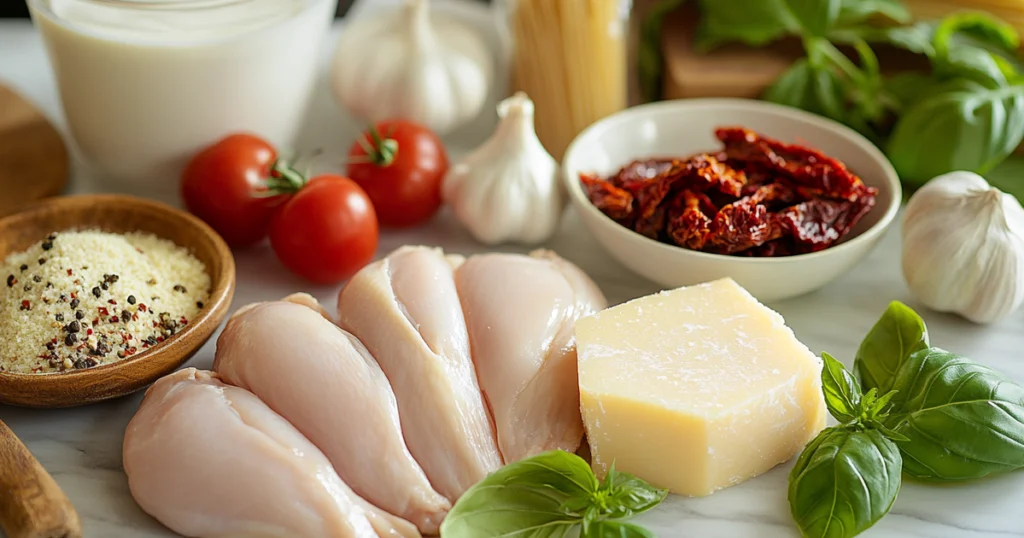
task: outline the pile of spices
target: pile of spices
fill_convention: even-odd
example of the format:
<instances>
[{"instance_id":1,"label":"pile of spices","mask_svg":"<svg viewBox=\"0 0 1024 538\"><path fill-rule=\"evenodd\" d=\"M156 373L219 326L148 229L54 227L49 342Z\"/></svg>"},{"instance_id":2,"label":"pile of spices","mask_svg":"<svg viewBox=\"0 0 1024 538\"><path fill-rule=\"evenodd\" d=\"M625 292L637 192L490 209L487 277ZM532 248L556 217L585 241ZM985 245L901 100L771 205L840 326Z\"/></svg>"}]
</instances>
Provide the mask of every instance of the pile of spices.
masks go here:
<instances>
[{"instance_id":1,"label":"pile of spices","mask_svg":"<svg viewBox=\"0 0 1024 538\"><path fill-rule=\"evenodd\" d=\"M210 279L203 264L186 250L166 240L142 233L118 234L95 231L77 231L51 234L24 252L9 256L0 268L0 371L19 373L48 373L87 368L124 359L160 344L188 324L202 308L210 293Z\"/></svg>"}]
</instances>

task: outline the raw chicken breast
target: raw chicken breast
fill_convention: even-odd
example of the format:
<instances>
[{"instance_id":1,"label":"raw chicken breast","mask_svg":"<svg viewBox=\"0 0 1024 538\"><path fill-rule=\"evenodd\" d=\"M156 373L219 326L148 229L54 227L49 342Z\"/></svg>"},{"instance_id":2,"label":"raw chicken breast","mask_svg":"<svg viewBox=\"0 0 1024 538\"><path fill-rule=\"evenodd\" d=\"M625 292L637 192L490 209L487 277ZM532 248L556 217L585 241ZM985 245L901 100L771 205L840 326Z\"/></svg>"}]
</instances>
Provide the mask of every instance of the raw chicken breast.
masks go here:
<instances>
[{"instance_id":1,"label":"raw chicken breast","mask_svg":"<svg viewBox=\"0 0 1024 538\"><path fill-rule=\"evenodd\" d=\"M309 296L290 296L284 301L255 304L232 316L218 339L214 369L229 383L251 391L287 420L325 453L341 478L360 495L380 508L411 521L425 534L437 534L440 523L451 506L447 499L433 490L426 476L407 448L400 424L397 403L389 382L373 357L357 339L323 317L317 301Z\"/></svg>"},{"instance_id":2,"label":"raw chicken breast","mask_svg":"<svg viewBox=\"0 0 1024 538\"><path fill-rule=\"evenodd\" d=\"M191 537L212 538L336 538L419 537L413 525L377 510L353 493L334 471L325 456L285 420L246 390L224 384L216 374L188 368L159 379L148 391L127 429L123 447L123 462L131 493L141 508L175 532Z\"/></svg>"},{"instance_id":3,"label":"raw chicken breast","mask_svg":"<svg viewBox=\"0 0 1024 538\"><path fill-rule=\"evenodd\" d=\"M387 257L364 268L342 290L339 297L339 324L363 342L378 362L390 381L397 398L401 423L410 451L423 468L434 488L454 503L465 490L502 466L493 430L478 384L470 354L466 325L453 278L453 270L462 260L457 257L446 258L441 250L424 247L402 247Z\"/></svg>"},{"instance_id":4,"label":"raw chicken breast","mask_svg":"<svg viewBox=\"0 0 1024 538\"><path fill-rule=\"evenodd\" d=\"M506 463L511 463L555 448L574 453L585 433L580 411L574 327L575 320L607 307L606 299L590 278L574 265L550 252L538 251L528 257L514 254L489 254L473 256L456 270L456 282L468 326L473 358L482 390L496 424L499 447Z\"/></svg>"}]
</instances>

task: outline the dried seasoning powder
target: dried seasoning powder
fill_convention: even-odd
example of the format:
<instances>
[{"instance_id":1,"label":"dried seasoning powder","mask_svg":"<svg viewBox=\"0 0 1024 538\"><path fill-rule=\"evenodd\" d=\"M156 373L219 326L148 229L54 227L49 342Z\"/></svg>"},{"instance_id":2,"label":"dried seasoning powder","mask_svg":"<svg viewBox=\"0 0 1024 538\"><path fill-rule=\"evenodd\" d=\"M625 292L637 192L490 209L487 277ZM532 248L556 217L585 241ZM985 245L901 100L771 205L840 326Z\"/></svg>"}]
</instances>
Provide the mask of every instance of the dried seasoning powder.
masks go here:
<instances>
[{"instance_id":1,"label":"dried seasoning powder","mask_svg":"<svg viewBox=\"0 0 1024 538\"><path fill-rule=\"evenodd\" d=\"M185 249L150 234L136 233L118 234L95 231L75 231L51 234L28 250L9 256L0 268L0 371L20 373L48 373L87 368L124 359L163 342L192 320L209 296L211 282L203 264Z\"/></svg>"}]
</instances>

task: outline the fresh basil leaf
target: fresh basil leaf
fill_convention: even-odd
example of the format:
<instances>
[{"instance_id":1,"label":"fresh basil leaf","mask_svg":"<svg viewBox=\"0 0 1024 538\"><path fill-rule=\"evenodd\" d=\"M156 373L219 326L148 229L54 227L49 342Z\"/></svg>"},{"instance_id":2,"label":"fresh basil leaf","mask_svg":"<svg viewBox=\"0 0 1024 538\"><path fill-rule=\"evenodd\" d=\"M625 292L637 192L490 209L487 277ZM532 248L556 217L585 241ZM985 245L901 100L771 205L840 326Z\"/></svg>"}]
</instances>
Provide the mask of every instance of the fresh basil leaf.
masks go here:
<instances>
[{"instance_id":1,"label":"fresh basil leaf","mask_svg":"<svg viewBox=\"0 0 1024 538\"><path fill-rule=\"evenodd\" d=\"M567 535L583 519L583 514L564 508L577 499L589 499L600 486L588 464L576 455L561 451L551 451L505 466L472 487L460 498L442 523L441 534L447 538L479 538L483 536L504 536L520 538L560 538Z\"/></svg>"},{"instance_id":2,"label":"fresh basil leaf","mask_svg":"<svg viewBox=\"0 0 1024 538\"><path fill-rule=\"evenodd\" d=\"M798 22L803 31L804 36L824 37L829 29L834 26L840 14L841 0L783 0L787 8Z\"/></svg>"},{"instance_id":3,"label":"fresh basil leaf","mask_svg":"<svg viewBox=\"0 0 1024 538\"><path fill-rule=\"evenodd\" d=\"M832 415L841 423L847 423L856 420L861 401L861 390L853 376L846 370L843 364L827 353L821 353L824 364L821 375L822 381L822 388L827 408Z\"/></svg>"},{"instance_id":4,"label":"fresh basil leaf","mask_svg":"<svg viewBox=\"0 0 1024 538\"><path fill-rule=\"evenodd\" d=\"M911 354L928 347L928 329L919 315L908 306L898 301L893 301L861 342L853 363L864 389L876 388L883 392L892 390L896 373Z\"/></svg>"},{"instance_id":5,"label":"fresh basil leaf","mask_svg":"<svg viewBox=\"0 0 1024 538\"><path fill-rule=\"evenodd\" d=\"M894 383L899 392L893 400L894 410L886 424L910 440L899 445L904 457L905 473L920 479L939 481L968 480L1024 467L1024 389L997 372L963 357L935 348L915 352L900 368Z\"/></svg>"},{"instance_id":6,"label":"fresh basil leaf","mask_svg":"<svg viewBox=\"0 0 1024 538\"><path fill-rule=\"evenodd\" d=\"M1024 137L1024 86L1009 86L1001 88L989 88L977 81L960 78L937 85L920 101L907 109L896 125L887 147L887 154L903 180L909 183L919 185L934 177L955 170L964 170L983 174L1001 162L1017 148Z\"/></svg>"},{"instance_id":7,"label":"fresh basil leaf","mask_svg":"<svg viewBox=\"0 0 1024 538\"><path fill-rule=\"evenodd\" d=\"M798 33L800 25L787 8L784 0L701 0L701 17L697 32L696 49L705 52L727 42L739 42L754 46L762 46L783 36Z\"/></svg>"},{"instance_id":8,"label":"fresh basil leaf","mask_svg":"<svg viewBox=\"0 0 1024 538\"><path fill-rule=\"evenodd\" d=\"M588 526L586 530L580 534L581 538L656 538L654 534L642 527L629 523L617 521L601 521Z\"/></svg>"},{"instance_id":9,"label":"fresh basil leaf","mask_svg":"<svg viewBox=\"0 0 1024 538\"><path fill-rule=\"evenodd\" d=\"M992 47L1008 51L1016 51L1019 45L1019 36L1013 26L1001 20L986 13L978 11L955 13L948 16L938 22L933 35L932 43L938 57L944 56L948 51L952 51L957 44L954 38L959 34L969 35Z\"/></svg>"},{"instance_id":10,"label":"fresh basil leaf","mask_svg":"<svg viewBox=\"0 0 1024 538\"><path fill-rule=\"evenodd\" d=\"M765 92L761 98L769 101L806 110L842 122L845 116L844 103L844 82L829 68L812 66L806 57L797 61L773 84Z\"/></svg>"},{"instance_id":11,"label":"fresh basil leaf","mask_svg":"<svg viewBox=\"0 0 1024 538\"><path fill-rule=\"evenodd\" d=\"M597 500L594 504L604 507L600 514L602 518L610 520L626 518L647 511L661 503L667 496L667 490L656 488L644 481L630 474L615 471L614 462L595 496Z\"/></svg>"},{"instance_id":12,"label":"fresh basil leaf","mask_svg":"<svg viewBox=\"0 0 1024 538\"><path fill-rule=\"evenodd\" d=\"M643 101L655 101L661 98L664 63L661 44L662 29L665 18L671 13L684 4L685 0L661 0L652 6L641 24L637 67Z\"/></svg>"},{"instance_id":13,"label":"fresh basil leaf","mask_svg":"<svg viewBox=\"0 0 1024 538\"><path fill-rule=\"evenodd\" d=\"M885 80L883 90L895 104L894 108L897 112L905 110L918 101L935 83L934 79L921 73L913 72L904 72L889 77Z\"/></svg>"},{"instance_id":14,"label":"fresh basil leaf","mask_svg":"<svg viewBox=\"0 0 1024 538\"><path fill-rule=\"evenodd\" d=\"M876 430L861 431L851 427L838 426L824 430L804 449L790 474L788 496L792 515L803 536L809 538L850 538L869 528L889 511L897 496L901 483L901 457L895 444Z\"/></svg>"},{"instance_id":15,"label":"fresh basil leaf","mask_svg":"<svg viewBox=\"0 0 1024 538\"><path fill-rule=\"evenodd\" d=\"M912 20L912 16L908 9L898 0L842 0L838 19L836 24L840 26L849 26L881 19L886 23L906 24Z\"/></svg>"}]
</instances>

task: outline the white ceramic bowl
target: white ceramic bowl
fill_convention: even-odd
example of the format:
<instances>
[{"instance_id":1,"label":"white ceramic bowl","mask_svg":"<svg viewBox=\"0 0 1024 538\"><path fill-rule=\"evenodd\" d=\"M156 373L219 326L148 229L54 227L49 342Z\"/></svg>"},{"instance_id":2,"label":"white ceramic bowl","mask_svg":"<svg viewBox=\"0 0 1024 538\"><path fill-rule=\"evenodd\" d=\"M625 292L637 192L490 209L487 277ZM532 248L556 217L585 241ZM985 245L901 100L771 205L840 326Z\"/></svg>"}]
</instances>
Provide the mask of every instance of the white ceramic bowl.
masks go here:
<instances>
[{"instance_id":1,"label":"white ceramic bowl","mask_svg":"<svg viewBox=\"0 0 1024 538\"><path fill-rule=\"evenodd\" d=\"M860 134L838 123L800 110L760 101L740 99L690 99L649 104L632 108L599 121L581 133L569 147L563 161L563 172L570 199L580 213L587 228L613 257L635 272L670 289L730 277L762 301L773 301L801 295L818 289L846 272L871 251L898 213L902 193L897 174L883 153ZM698 252L652 240L616 223L593 206L582 189L579 179L581 171L608 176L633 160L652 157L682 157L722 147L713 132L720 126L742 126L772 138L805 144L843 162L867 184L879 190L876 205L840 243L820 252L780 258L748 258Z\"/></svg>"}]
</instances>

